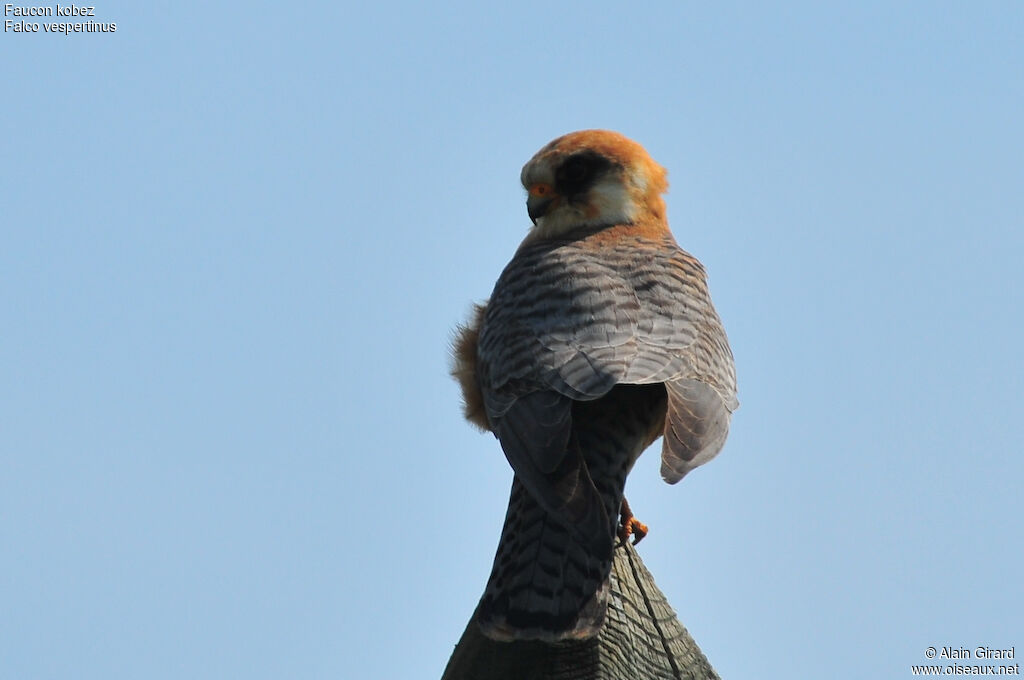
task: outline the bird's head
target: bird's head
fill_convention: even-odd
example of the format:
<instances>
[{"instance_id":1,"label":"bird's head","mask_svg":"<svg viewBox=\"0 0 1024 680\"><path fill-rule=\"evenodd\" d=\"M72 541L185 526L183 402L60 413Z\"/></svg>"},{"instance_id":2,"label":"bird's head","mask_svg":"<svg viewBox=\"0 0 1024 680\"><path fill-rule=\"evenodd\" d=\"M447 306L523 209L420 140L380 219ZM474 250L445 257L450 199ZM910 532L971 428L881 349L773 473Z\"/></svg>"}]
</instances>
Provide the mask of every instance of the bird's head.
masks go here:
<instances>
[{"instance_id":1,"label":"bird's head","mask_svg":"<svg viewBox=\"0 0 1024 680\"><path fill-rule=\"evenodd\" d=\"M653 161L641 145L616 132L601 130L585 130L567 134L552 141L535 154L522 170L521 181L528 193L527 205L529 215L534 224L531 236L537 238L553 237L581 227L633 223L643 219L665 220L665 205L661 197L668 185L665 169Z\"/></svg>"}]
</instances>

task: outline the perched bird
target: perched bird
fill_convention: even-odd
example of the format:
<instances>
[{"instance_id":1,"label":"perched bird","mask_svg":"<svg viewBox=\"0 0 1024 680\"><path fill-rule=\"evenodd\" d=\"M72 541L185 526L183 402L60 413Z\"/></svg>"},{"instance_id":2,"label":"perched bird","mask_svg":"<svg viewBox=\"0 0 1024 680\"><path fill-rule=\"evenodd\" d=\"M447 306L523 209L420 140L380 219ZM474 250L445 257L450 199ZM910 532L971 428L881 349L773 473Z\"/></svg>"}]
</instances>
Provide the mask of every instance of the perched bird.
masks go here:
<instances>
[{"instance_id":1,"label":"perched bird","mask_svg":"<svg viewBox=\"0 0 1024 680\"><path fill-rule=\"evenodd\" d=\"M487 303L477 306L469 323L459 329L453 348L453 374L461 384L467 420L496 435L515 474L508 509L491 576L477 612L484 633L495 640L536 639L551 641L592 637L605 619L610 569L617 538L647 531L631 514L623 496L626 477L641 452L663 435L661 476L671 484L715 456L724 445L732 413L738 406L734 365L725 332L711 302L702 264L678 247L669 230L662 195L667 189L666 173L640 145L613 131L585 130L559 137L542 148L520 173L533 226L500 277Z\"/></svg>"}]
</instances>

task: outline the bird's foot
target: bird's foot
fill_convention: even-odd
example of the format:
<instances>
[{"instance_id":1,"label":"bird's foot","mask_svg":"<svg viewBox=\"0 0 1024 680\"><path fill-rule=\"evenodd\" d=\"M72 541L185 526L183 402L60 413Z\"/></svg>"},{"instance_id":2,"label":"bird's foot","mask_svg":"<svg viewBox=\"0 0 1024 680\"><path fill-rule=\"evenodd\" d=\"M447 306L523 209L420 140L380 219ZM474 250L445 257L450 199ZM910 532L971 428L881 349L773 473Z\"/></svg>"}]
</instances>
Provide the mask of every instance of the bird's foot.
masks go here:
<instances>
[{"instance_id":1,"label":"bird's foot","mask_svg":"<svg viewBox=\"0 0 1024 680\"><path fill-rule=\"evenodd\" d=\"M648 534L648 527L635 518L625 498L623 498L620 513L620 517L618 535L623 546L632 534L634 546Z\"/></svg>"}]
</instances>

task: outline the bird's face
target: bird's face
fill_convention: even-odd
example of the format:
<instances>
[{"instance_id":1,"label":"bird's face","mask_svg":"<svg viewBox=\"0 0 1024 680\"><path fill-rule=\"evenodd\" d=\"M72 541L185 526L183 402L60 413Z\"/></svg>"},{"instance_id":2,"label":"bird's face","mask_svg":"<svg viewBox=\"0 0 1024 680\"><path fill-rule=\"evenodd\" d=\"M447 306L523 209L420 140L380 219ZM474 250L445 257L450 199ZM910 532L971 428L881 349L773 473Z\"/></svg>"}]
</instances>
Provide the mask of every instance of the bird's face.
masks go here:
<instances>
[{"instance_id":1,"label":"bird's face","mask_svg":"<svg viewBox=\"0 0 1024 680\"><path fill-rule=\"evenodd\" d=\"M660 219L664 218L664 204L660 196L667 187L664 169L653 161L641 146L617 133L600 130L588 130L568 134L553 141L540 150L523 168L521 180L528 193L527 206L529 215L534 224L533 236L544 238L556 236L580 227L631 223L647 215Z\"/></svg>"}]
</instances>

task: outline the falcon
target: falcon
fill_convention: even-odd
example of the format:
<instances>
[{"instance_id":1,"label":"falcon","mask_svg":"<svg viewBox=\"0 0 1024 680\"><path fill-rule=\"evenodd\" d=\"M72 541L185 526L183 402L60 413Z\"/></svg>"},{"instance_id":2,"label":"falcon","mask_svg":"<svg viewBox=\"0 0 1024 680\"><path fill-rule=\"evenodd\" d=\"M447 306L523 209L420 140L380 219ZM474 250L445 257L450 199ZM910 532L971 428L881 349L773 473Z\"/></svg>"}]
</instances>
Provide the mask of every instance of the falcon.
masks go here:
<instances>
[{"instance_id":1,"label":"falcon","mask_svg":"<svg viewBox=\"0 0 1024 680\"><path fill-rule=\"evenodd\" d=\"M662 436L661 475L671 485L718 454L726 440L732 412L738 407L734 364L727 338L710 298L703 265L677 245L669 229L662 195L667 189L666 171L637 143L612 131L585 130L558 137L537 152L520 173L533 226L500 276L487 303L476 306L470 322L458 330L453 349L453 375L461 385L466 419L497 437L514 474L506 518L491 573L476 616L485 635L496 640L535 639L553 641L590 638L598 633L606 615L611 564L617 541L644 536L646 528L633 517L623 495L627 475L642 451Z\"/></svg>"}]
</instances>

